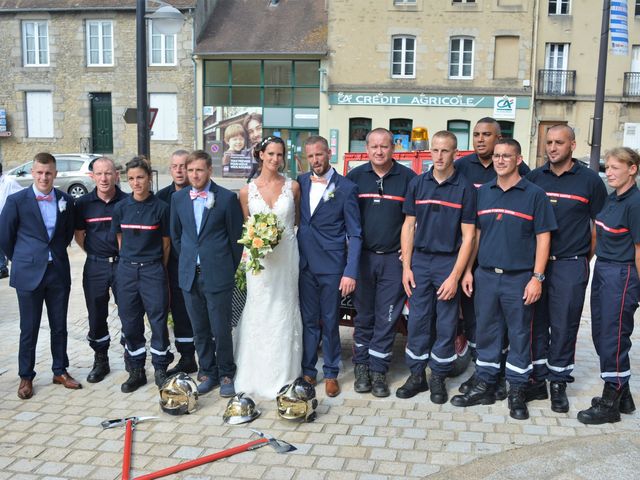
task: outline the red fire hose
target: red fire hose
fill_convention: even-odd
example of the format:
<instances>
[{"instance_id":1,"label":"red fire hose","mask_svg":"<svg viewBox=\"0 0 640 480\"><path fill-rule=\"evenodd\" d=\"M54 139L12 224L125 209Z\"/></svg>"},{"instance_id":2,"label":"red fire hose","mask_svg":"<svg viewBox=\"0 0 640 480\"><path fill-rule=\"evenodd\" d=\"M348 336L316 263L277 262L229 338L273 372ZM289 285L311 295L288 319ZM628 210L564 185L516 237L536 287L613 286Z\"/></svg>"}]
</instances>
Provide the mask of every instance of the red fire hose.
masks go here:
<instances>
[{"instance_id":1,"label":"red fire hose","mask_svg":"<svg viewBox=\"0 0 640 480\"><path fill-rule=\"evenodd\" d=\"M133 430L133 420L129 418L126 422L125 441L123 458L122 473L122 480L129 480L130 465L131 459L132 436Z\"/></svg>"}]
</instances>

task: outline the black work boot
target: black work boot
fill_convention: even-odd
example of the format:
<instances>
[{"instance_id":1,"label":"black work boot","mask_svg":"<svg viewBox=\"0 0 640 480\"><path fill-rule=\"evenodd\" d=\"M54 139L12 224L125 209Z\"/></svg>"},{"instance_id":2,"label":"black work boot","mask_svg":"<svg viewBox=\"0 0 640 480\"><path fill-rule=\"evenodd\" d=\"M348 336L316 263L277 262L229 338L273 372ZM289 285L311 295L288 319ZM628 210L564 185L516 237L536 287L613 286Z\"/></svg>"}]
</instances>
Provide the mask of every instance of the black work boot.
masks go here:
<instances>
[{"instance_id":1,"label":"black work boot","mask_svg":"<svg viewBox=\"0 0 640 480\"><path fill-rule=\"evenodd\" d=\"M167 376L171 376L180 372L183 372L187 374L194 373L198 371L198 366L194 354L189 355L181 355L180 359L174 367L166 371Z\"/></svg>"},{"instance_id":2,"label":"black work boot","mask_svg":"<svg viewBox=\"0 0 640 480\"><path fill-rule=\"evenodd\" d=\"M448 396L445 381L446 377L432 373L430 379L429 385L430 389L430 400L435 404L444 404L448 400Z\"/></svg>"},{"instance_id":3,"label":"black work boot","mask_svg":"<svg viewBox=\"0 0 640 480\"><path fill-rule=\"evenodd\" d=\"M168 377L167 371L166 367L162 368L163 367L157 367L154 373L154 377L155 383L158 388L161 388L164 383Z\"/></svg>"},{"instance_id":4,"label":"black work boot","mask_svg":"<svg viewBox=\"0 0 640 480\"><path fill-rule=\"evenodd\" d=\"M140 387L146 384L147 382L146 374L144 368L140 368L130 367L129 378L121 385L121 389L122 393L130 393L136 391Z\"/></svg>"},{"instance_id":5,"label":"black work boot","mask_svg":"<svg viewBox=\"0 0 640 480\"><path fill-rule=\"evenodd\" d=\"M416 374L412 373L410 375L403 385L397 389L396 394L397 398L407 399L413 397L419 393L427 391L429 388L426 377L426 373L423 369L421 372Z\"/></svg>"},{"instance_id":6,"label":"black work boot","mask_svg":"<svg viewBox=\"0 0 640 480\"><path fill-rule=\"evenodd\" d=\"M617 390L614 384L609 383L605 383L603 390L602 396L595 399L595 405L586 410L578 412L577 418L581 423L597 425L607 423L614 423L620 421L620 413L619 408L620 404L621 390Z\"/></svg>"},{"instance_id":7,"label":"black work boot","mask_svg":"<svg viewBox=\"0 0 640 480\"><path fill-rule=\"evenodd\" d=\"M486 383L478 378L474 383L473 387L464 394L454 396L451 400L451 404L458 407L466 407L481 404L486 405L495 404L495 385Z\"/></svg>"},{"instance_id":8,"label":"black work boot","mask_svg":"<svg viewBox=\"0 0 640 480\"><path fill-rule=\"evenodd\" d=\"M368 365L364 364L356 364L354 368L354 374L355 378L354 385L354 391L358 393L366 393L371 391L372 387L369 369Z\"/></svg>"},{"instance_id":9,"label":"black work boot","mask_svg":"<svg viewBox=\"0 0 640 480\"><path fill-rule=\"evenodd\" d=\"M385 373L379 372L370 372L372 388L371 387L371 392L374 396L379 397L387 397L390 395L390 391L386 381L386 377Z\"/></svg>"},{"instance_id":10,"label":"black work boot","mask_svg":"<svg viewBox=\"0 0 640 480\"><path fill-rule=\"evenodd\" d=\"M504 375L500 375L496 384L495 393L496 400L502 401L502 400L506 399L508 394L507 391L506 379Z\"/></svg>"},{"instance_id":11,"label":"black work boot","mask_svg":"<svg viewBox=\"0 0 640 480\"><path fill-rule=\"evenodd\" d=\"M525 384L520 385L511 385L508 394L508 404L510 411L510 416L515 419L520 420L524 420L529 418L529 414L525 399Z\"/></svg>"},{"instance_id":12,"label":"black work boot","mask_svg":"<svg viewBox=\"0 0 640 480\"><path fill-rule=\"evenodd\" d=\"M545 379L539 381L531 380L525 384L525 402L529 403L528 402L536 400L544 400L549 398L546 381Z\"/></svg>"},{"instance_id":13,"label":"black work boot","mask_svg":"<svg viewBox=\"0 0 640 480\"><path fill-rule=\"evenodd\" d=\"M474 371L474 374L461 384L458 389L460 393L465 394L472 389L475 384L477 380L477 378Z\"/></svg>"},{"instance_id":14,"label":"black work boot","mask_svg":"<svg viewBox=\"0 0 640 480\"><path fill-rule=\"evenodd\" d=\"M559 413L567 413L569 410L569 404L568 399L566 393L566 382L550 382L550 386L551 406L552 411Z\"/></svg>"},{"instance_id":15,"label":"black work boot","mask_svg":"<svg viewBox=\"0 0 640 480\"><path fill-rule=\"evenodd\" d=\"M620 413L627 414L632 414L636 409L634 401L631 393L630 388L627 382L622 388L620 398L619 409ZM592 406L595 406L601 397L594 397L592 400Z\"/></svg>"},{"instance_id":16,"label":"black work boot","mask_svg":"<svg viewBox=\"0 0 640 480\"><path fill-rule=\"evenodd\" d=\"M110 371L109 361L107 352L96 352L94 356L94 361L92 369L88 375L87 380L90 383L97 383L103 380Z\"/></svg>"}]
</instances>

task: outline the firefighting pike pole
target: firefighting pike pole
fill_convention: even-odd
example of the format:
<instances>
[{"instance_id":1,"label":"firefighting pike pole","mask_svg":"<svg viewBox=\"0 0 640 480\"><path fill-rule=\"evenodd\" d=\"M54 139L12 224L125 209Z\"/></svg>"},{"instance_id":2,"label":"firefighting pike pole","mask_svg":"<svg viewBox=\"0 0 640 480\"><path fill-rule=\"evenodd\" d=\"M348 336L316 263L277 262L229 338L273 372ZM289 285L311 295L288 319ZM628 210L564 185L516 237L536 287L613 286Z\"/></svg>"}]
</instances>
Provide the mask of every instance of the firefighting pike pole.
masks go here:
<instances>
[{"instance_id":1,"label":"firefighting pike pole","mask_svg":"<svg viewBox=\"0 0 640 480\"><path fill-rule=\"evenodd\" d=\"M143 417L132 417L128 417L119 419L107 420L100 423L103 429L115 428L125 425L125 434L124 447L122 471L122 480L129 480L131 457L131 451L133 436L133 430L136 424L148 420L158 418L153 416Z\"/></svg>"}]
</instances>

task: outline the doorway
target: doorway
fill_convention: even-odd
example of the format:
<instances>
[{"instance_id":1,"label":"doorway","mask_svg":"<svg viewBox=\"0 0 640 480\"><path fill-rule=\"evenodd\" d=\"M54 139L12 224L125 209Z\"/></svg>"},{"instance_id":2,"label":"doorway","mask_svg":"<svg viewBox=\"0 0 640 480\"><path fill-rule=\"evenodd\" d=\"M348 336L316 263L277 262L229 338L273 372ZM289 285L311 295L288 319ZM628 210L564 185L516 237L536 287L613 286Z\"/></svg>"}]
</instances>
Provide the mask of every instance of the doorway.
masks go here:
<instances>
[{"instance_id":1,"label":"doorway","mask_svg":"<svg viewBox=\"0 0 640 480\"><path fill-rule=\"evenodd\" d=\"M91 117L92 139L92 152L101 154L113 152L113 135L112 114L111 93L90 93L91 105Z\"/></svg>"}]
</instances>

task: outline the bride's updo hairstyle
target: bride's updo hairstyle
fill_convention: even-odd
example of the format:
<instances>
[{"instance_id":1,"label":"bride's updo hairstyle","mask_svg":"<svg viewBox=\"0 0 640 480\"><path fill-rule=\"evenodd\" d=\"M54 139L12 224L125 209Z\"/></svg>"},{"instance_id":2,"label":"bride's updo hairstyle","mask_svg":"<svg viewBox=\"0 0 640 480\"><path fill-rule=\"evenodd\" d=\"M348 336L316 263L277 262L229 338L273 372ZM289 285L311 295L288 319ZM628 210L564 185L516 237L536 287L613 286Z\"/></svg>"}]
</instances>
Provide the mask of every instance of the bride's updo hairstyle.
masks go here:
<instances>
[{"instance_id":1,"label":"bride's updo hairstyle","mask_svg":"<svg viewBox=\"0 0 640 480\"><path fill-rule=\"evenodd\" d=\"M273 136L269 136L264 138L259 142L255 145L253 153L254 158L258 165L258 171L262 170L262 165L263 161L260 157L260 153L265 151L269 144L275 143L281 145L283 149L283 162L279 170L281 172L285 170L286 166L286 146L284 141L279 137Z\"/></svg>"}]
</instances>

